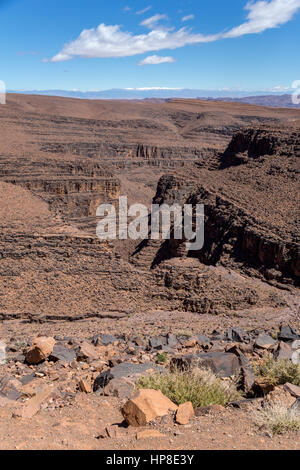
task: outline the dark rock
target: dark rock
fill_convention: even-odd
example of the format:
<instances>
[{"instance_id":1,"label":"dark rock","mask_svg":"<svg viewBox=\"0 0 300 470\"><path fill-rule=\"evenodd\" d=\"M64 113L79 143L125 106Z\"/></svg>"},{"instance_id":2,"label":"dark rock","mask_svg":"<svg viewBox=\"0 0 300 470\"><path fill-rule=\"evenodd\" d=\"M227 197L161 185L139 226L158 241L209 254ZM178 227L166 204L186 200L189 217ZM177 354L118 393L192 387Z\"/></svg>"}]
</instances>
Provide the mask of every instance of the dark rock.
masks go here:
<instances>
[{"instance_id":1,"label":"dark rock","mask_svg":"<svg viewBox=\"0 0 300 470\"><path fill-rule=\"evenodd\" d=\"M213 352L209 352L207 353L202 353L194 355L185 355L181 357L176 357L171 360L171 369L177 368L181 370L188 370L194 367L208 368L212 370L212 372L221 377L239 376L241 369L239 360L236 355L231 353Z\"/></svg>"},{"instance_id":2,"label":"dark rock","mask_svg":"<svg viewBox=\"0 0 300 470\"><path fill-rule=\"evenodd\" d=\"M136 364L130 363L121 363L114 367L107 370L103 372L96 378L94 382L93 387L94 392L100 388L104 388L112 379L121 379L125 377L129 377L137 375L142 375L149 370L162 371L166 370L165 369L155 364L151 363Z\"/></svg>"},{"instance_id":3,"label":"dark rock","mask_svg":"<svg viewBox=\"0 0 300 470\"><path fill-rule=\"evenodd\" d=\"M149 339L149 345L151 349L161 350L163 347L167 345L167 338L162 336L158 336L160 337L153 337Z\"/></svg>"},{"instance_id":4,"label":"dark rock","mask_svg":"<svg viewBox=\"0 0 300 470\"><path fill-rule=\"evenodd\" d=\"M32 381L36 379L36 378L35 374L28 374L20 378L20 383L21 381L22 385L26 385Z\"/></svg>"},{"instance_id":5,"label":"dark rock","mask_svg":"<svg viewBox=\"0 0 300 470\"><path fill-rule=\"evenodd\" d=\"M170 348L174 348L174 347L178 346L179 342L175 334L168 333L166 337L167 344Z\"/></svg>"},{"instance_id":6,"label":"dark rock","mask_svg":"<svg viewBox=\"0 0 300 470\"><path fill-rule=\"evenodd\" d=\"M146 340L142 339L144 338L139 337L135 337L133 338L132 339L132 343L137 346L143 347L145 348L147 344Z\"/></svg>"},{"instance_id":7,"label":"dark rock","mask_svg":"<svg viewBox=\"0 0 300 470\"><path fill-rule=\"evenodd\" d=\"M255 344L256 347L264 349L270 349L276 345L277 341L275 340L269 335L265 333L260 333L256 339Z\"/></svg>"},{"instance_id":8,"label":"dark rock","mask_svg":"<svg viewBox=\"0 0 300 470\"><path fill-rule=\"evenodd\" d=\"M274 354L274 357L277 359L291 359L293 354L293 351L290 345L289 344L282 341L281 340Z\"/></svg>"},{"instance_id":9,"label":"dark rock","mask_svg":"<svg viewBox=\"0 0 300 470\"><path fill-rule=\"evenodd\" d=\"M300 339L300 335L298 334L296 330L291 327L287 325L288 326L282 326L280 327L280 331L278 335L278 339L282 341L292 341Z\"/></svg>"},{"instance_id":10,"label":"dark rock","mask_svg":"<svg viewBox=\"0 0 300 470\"><path fill-rule=\"evenodd\" d=\"M207 347L211 345L211 339L201 334L198 334L196 335L197 339L197 344L201 347Z\"/></svg>"},{"instance_id":11,"label":"dark rock","mask_svg":"<svg viewBox=\"0 0 300 470\"><path fill-rule=\"evenodd\" d=\"M21 394L20 392L22 388L22 383L17 379L13 377L5 376L0 382L0 396L4 397L10 400L17 400L20 398Z\"/></svg>"},{"instance_id":12,"label":"dark rock","mask_svg":"<svg viewBox=\"0 0 300 470\"><path fill-rule=\"evenodd\" d=\"M248 392L252 389L255 382L255 375L253 370L247 358L239 348L238 346L233 346L232 348L227 351L229 352L236 355L239 361L241 367L240 376L240 384L239 382L240 389L244 391L244 392Z\"/></svg>"},{"instance_id":13,"label":"dark rock","mask_svg":"<svg viewBox=\"0 0 300 470\"><path fill-rule=\"evenodd\" d=\"M225 335L222 334L215 330L212 333L212 339L215 340L219 340L221 341L226 340L226 339Z\"/></svg>"},{"instance_id":14,"label":"dark rock","mask_svg":"<svg viewBox=\"0 0 300 470\"><path fill-rule=\"evenodd\" d=\"M224 352L225 350L224 344L218 341L212 341L211 343L211 347L209 349L210 352Z\"/></svg>"},{"instance_id":15,"label":"dark rock","mask_svg":"<svg viewBox=\"0 0 300 470\"><path fill-rule=\"evenodd\" d=\"M249 341L249 335L242 329L238 327L234 327L234 328L229 329L226 334L226 338L228 341L237 342L242 342Z\"/></svg>"},{"instance_id":16,"label":"dark rock","mask_svg":"<svg viewBox=\"0 0 300 470\"><path fill-rule=\"evenodd\" d=\"M118 337L117 339L115 336L107 334L101 334L94 336L92 340L92 343L96 346L102 345L103 346L109 346L107 345L112 344L117 341L118 341Z\"/></svg>"},{"instance_id":17,"label":"dark rock","mask_svg":"<svg viewBox=\"0 0 300 470\"><path fill-rule=\"evenodd\" d=\"M133 393L135 389L135 388L134 384L130 383L123 378L119 379L118 378L114 378L106 385L103 391L105 396L112 396L117 397L122 399L124 398L129 399Z\"/></svg>"},{"instance_id":18,"label":"dark rock","mask_svg":"<svg viewBox=\"0 0 300 470\"><path fill-rule=\"evenodd\" d=\"M56 344L54 347L52 352L50 356L49 355L49 360L54 362L61 361L59 362L69 363L73 362L76 358L76 352L73 350L65 347L61 345Z\"/></svg>"}]
</instances>

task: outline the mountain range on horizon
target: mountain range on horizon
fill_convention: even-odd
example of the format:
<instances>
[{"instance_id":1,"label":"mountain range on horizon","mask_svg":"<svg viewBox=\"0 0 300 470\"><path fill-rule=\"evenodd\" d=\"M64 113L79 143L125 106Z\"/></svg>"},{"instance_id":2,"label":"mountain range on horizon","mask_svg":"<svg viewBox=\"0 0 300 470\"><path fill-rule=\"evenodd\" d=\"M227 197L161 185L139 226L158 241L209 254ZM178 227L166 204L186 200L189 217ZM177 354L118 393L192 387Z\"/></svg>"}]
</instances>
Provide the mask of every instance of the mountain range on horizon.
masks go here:
<instances>
[{"instance_id":1,"label":"mountain range on horizon","mask_svg":"<svg viewBox=\"0 0 300 470\"><path fill-rule=\"evenodd\" d=\"M84 99L99 100L103 99L112 100L145 100L150 99L165 100L178 98L185 99L191 99L220 100L240 102L256 105L276 107L300 108L300 105L294 104L290 93L281 94L278 92L272 91L268 92L264 91L238 91L218 90L188 89L156 87L148 88L126 89L115 89L95 91L65 90L8 90L7 93L14 93L40 95Z\"/></svg>"}]
</instances>

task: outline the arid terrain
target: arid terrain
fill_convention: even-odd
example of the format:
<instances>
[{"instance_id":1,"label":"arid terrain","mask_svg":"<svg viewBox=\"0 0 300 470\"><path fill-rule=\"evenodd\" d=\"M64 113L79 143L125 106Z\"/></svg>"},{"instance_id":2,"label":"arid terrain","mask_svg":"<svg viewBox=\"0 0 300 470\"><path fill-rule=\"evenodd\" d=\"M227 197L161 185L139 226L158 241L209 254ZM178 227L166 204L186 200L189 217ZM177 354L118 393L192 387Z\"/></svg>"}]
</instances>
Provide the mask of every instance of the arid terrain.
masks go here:
<instances>
[{"instance_id":1,"label":"arid terrain","mask_svg":"<svg viewBox=\"0 0 300 470\"><path fill-rule=\"evenodd\" d=\"M281 396L291 404L300 400L299 390L292 393L280 382L267 390L252 370L252 361L263 361L267 355L300 364L300 253L299 206L300 110L262 107L232 102L174 99L167 102L86 100L41 96L9 94L6 105L0 105L0 341L6 344L5 359L0 367L0 449L293 449L300 449L300 430L277 435L258 427L253 420L253 412L262 408L270 393ZM133 392L134 365L148 365L142 372L159 367L165 368L187 355L212 354L208 366L218 375L224 365L226 381L242 375L241 397L230 404L194 407L196 415L182 425L167 414L138 428L129 425L121 411ZM100 203L117 203L120 195L127 196L130 203L205 204L205 243L201 250L187 252L184 240L130 240L100 241L96 235L96 210ZM123 363L129 364L130 372L111 377L97 389L97 377ZM34 344L37 337L47 337L46 351ZM159 437L139 436L140 429L160 432ZM38 360L28 360L30 348L42 355ZM118 381L108 389L109 381Z\"/></svg>"}]
</instances>

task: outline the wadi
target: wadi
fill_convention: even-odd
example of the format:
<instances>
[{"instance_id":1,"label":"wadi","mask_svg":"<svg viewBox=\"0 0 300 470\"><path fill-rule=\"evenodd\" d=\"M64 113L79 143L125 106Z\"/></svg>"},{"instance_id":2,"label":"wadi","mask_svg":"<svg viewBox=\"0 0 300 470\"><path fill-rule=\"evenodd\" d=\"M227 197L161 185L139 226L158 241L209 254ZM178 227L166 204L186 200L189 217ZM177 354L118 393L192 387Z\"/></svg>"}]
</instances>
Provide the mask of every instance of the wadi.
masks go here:
<instances>
[{"instance_id":1,"label":"wadi","mask_svg":"<svg viewBox=\"0 0 300 470\"><path fill-rule=\"evenodd\" d=\"M176 99L159 102L143 101L96 101L8 93L6 105L0 107L1 138L0 143L0 329L1 351L0 380L0 449L102 449L121 450L158 449L295 449L299 448L300 352L299 160L300 154L300 111L296 109L270 108L230 102ZM204 245L199 249L188 249L188 237L176 238L172 223L169 238L150 238L152 204L204 206ZM148 228L145 239L120 238L101 240L97 235L97 208L102 204L118 206L119 197L126 195L129 204L143 204L148 211L143 222Z\"/></svg>"}]
</instances>

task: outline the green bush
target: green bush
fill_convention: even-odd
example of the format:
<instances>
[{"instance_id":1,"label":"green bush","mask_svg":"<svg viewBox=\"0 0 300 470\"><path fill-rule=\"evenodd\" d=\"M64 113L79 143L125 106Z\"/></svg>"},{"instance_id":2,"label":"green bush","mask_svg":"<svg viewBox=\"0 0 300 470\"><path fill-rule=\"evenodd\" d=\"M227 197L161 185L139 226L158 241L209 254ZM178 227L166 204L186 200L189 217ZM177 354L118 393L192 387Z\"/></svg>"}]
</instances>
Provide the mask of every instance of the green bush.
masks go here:
<instances>
[{"instance_id":1,"label":"green bush","mask_svg":"<svg viewBox=\"0 0 300 470\"><path fill-rule=\"evenodd\" d=\"M230 402L240 398L240 394L232 383L229 383L218 378L210 371L203 369L195 369L194 371L186 372L176 371L168 372L165 374L156 373L148 376L141 377L137 383L137 388L143 388L159 390L173 402L178 405L182 404L189 401L192 402L194 408L216 404L224 406Z\"/></svg>"},{"instance_id":2,"label":"green bush","mask_svg":"<svg viewBox=\"0 0 300 470\"><path fill-rule=\"evenodd\" d=\"M157 361L160 363L165 363L167 361L168 357L167 353L165 352L157 354Z\"/></svg>"},{"instance_id":3,"label":"green bush","mask_svg":"<svg viewBox=\"0 0 300 470\"><path fill-rule=\"evenodd\" d=\"M279 385L283 385L288 382L298 386L300 385L300 365L294 364L288 359L275 360L272 355L268 355L261 360L261 361L253 363L254 371L257 377L263 378L265 383L276 386Z\"/></svg>"}]
</instances>

